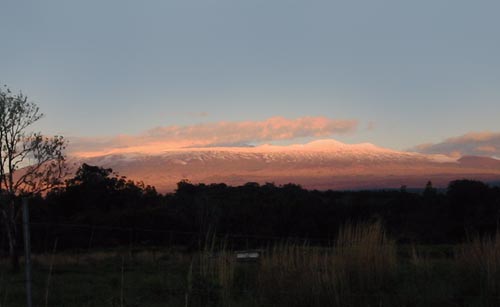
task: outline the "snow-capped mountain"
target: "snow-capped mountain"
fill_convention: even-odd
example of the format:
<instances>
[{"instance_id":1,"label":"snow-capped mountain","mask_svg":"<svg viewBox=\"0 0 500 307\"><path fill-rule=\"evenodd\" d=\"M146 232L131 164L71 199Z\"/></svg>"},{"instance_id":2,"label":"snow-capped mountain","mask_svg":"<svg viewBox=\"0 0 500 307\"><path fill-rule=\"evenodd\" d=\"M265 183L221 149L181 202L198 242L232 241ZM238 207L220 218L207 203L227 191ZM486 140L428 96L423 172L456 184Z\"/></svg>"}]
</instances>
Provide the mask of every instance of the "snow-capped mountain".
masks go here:
<instances>
[{"instance_id":1,"label":"snow-capped mountain","mask_svg":"<svg viewBox=\"0 0 500 307\"><path fill-rule=\"evenodd\" d=\"M285 184L291 182L299 184L307 188L324 189L393 188L403 185L419 187L423 187L428 180L432 180L435 185L444 186L451 180L465 177L486 180L500 179L500 160L481 157L465 157L458 159L442 155L427 155L418 153L398 151L383 148L367 143L350 145L333 140L321 140L302 145L279 146L273 145L263 145L255 147L221 147L170 149L157 154L139 153L116 154L86 158L80 157L71 159L74 165L85 163L111 168L120 174L134 180L139 180L154 186L161 192L173 191L180 180L186 179L194 183L218 183L223 182L230 185L238 185L250 182Z\"/></svg>"}]
</instances>

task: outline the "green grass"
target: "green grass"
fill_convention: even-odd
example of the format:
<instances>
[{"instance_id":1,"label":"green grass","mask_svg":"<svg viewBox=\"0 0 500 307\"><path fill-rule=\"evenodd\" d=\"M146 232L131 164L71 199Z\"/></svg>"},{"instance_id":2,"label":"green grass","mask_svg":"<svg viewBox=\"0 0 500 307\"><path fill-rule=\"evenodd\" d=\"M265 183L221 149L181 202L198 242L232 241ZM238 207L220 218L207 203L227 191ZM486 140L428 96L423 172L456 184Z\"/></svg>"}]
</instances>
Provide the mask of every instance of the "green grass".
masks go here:
<instances>
[{"instance_id":1,"label":"green grass","mask_svg":"<svg viewBox=\"0 0 500 307\"><path fill-rule=\"evenodd\" d=\"M453 247L397 246L385 233L381 224L352 224L343 228L337 240L329 247L319 247L282 243L269 248L258 263L242 263L236 261L233 253L221 242L214 240L199 252L184 252L179 249L155 249L139 250L115 249L77 253L61 252L54 255L33 255L34 306L177 306L182 307L209 306L287 306L500 306L499 293L500 277L499 236L492 238L475 238L462 245ZM0 306L25 306L24 273L9 274L8 260L0 260ZM47 288L47 281L50 273L50 283Z\"/></svg>"},{"instance_id":2,"label":"green grass","mask_svg":"<svg viewBox=\"0 0 500 307\"><path fill-rule=\"evenodd\" d=\"M123 297L124 306L165 306L166 302L172 301L176 305L181 306L183 291L186 286L185 274L188 265L182 257L178 257L174 254L166 252L155 260L132 256L128 253L112 252L98 252L89 257L83 258L65 254L56 256L49 287L48 306L121 306L121 295L123 286ZM21 306L25 303L24 292L24 275L20 273L13 275L5 274L4 280L0 285L1 306ZM33 276L34 301L36 306L44 306L47 286L47 277L49 273L49 266L42 262L38 262L36 255L34 259ZM3 273L9 270L5 263L1 268ZM123 264L123 285L122 284L122 255L125 260Z\"/></svg>"}]
</instances>

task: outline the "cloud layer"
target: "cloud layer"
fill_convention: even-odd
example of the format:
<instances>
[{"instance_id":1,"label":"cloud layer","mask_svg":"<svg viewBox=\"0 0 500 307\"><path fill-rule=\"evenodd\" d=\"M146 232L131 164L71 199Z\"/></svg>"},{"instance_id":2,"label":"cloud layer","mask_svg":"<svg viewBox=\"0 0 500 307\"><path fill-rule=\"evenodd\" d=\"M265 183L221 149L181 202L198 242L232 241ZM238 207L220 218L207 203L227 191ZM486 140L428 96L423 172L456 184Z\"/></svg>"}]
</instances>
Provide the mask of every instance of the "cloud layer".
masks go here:
<instances>
[{"instance_id":1,"label":"cloud layer","mask_svg":"<svg viewBox=\"0 0 500 307\"><path fill-rule=\"evenodd\" d=\"M452 156L478 155L481 156L493 156L500 157L500 133L488 132L473 132L457 137L449 138L439 143L431 144L433 143L419 145L411 149L411 150L423 153L436 154L444 154Z\"/></svg>"},{"instance_id":2,"label":"cloud layer","mask_svg":"<svg viewBox=\"0 0 500 307\"><path fill-rule=\"evenodd\" d=\"M356 120L337 120L324 117L303 117L295 119L289 119L282 117L274 117L261 121L220 122L199 124L188 126L176 126L158 127L136 136L126 135L104 138L72 138L69 149L70 153L79 156L93 156L117 153L146 152L154 153L173 148L219 146L231 146L282 140L291 140L302 137L327 137L337 134L347 133L356 130L358 124Z\"/></svg>"}]
</instances>

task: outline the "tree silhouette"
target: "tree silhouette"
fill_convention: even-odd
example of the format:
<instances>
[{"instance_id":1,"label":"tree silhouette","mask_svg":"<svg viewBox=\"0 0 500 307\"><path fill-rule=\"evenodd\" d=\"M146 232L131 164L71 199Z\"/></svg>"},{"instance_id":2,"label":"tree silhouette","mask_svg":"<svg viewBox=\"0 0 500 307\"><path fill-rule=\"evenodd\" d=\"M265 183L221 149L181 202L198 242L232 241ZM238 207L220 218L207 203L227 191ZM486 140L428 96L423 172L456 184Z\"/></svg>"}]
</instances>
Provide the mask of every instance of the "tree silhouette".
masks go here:
<instances>
[{"instance_id":1,"label":"tree silhouette","mask_svg":"<svg viewBox=\"0 0 500 307\"><path fill-rule=\"evenodd\" d=\"M423 194L424 197L428 199L435 197L437 194L437 190L435 187L434 189L431 181L428 181L425 187Z\"/></svg>"},{"instance_id":2,"label":"tree silhouette","mask_svg":"<svg viewBox=\"0 0 500 307\"><path fill-rule=\"evenodd\" d=\"M0 91L0 190L2 194L2 204L0 208L1 216L6 232L9 245L9 252L13 269L17 270L19 265L17 251L17 231L16 221L20 211L18 201L19 196L26 196L41 193L61 183L60 179L64 174L64 159L65 139L59 135L50 138L42 136L39 132L27 131L31 126L43 117L37 105L28 101L27 97L21 93L13 94L5 85Z\"/></svg>"}]
</instances>

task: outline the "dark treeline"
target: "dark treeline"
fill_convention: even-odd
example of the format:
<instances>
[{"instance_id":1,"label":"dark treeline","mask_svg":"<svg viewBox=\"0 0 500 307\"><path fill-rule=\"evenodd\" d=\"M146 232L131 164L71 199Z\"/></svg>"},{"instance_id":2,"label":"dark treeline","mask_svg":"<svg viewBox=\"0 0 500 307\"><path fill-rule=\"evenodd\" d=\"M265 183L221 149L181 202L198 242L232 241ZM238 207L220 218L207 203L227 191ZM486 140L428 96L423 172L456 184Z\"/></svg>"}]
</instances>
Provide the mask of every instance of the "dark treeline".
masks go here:
<instances>
[{"instance_id":1,"label":"dark treeline","mask_svg":"<svg viewBox=\"0 0 500 307\"><path fill-rule=\"evenodd\" d=\"M225 236L228 241L240 246L252 246L266 244L271 241L295 238L307 239L314 244L325 244L333 238L341 225L358 221L381 220L392 237L403 243L441 244L461 242L469 235L493 233L497 230L500 216L500 189L474 180L458 180L450 183L445 193L439 193L429 182L422 193L410 193L404 189L392 191L311 191L294 184L283 185L248 183L242 186L232 187L222 184L194 184L184 181L180 182L175 193L162 195L152 187L128 180L113 173L111 169L83 165L72 179L68 180L65 186L42 196L31 199L32 244L35 250L50 250L57 238L59 248L82 248L116 246L130 244L145 244L153 246L172 244L196 247L209 234ZM5 234L2 232L2 243L5 250Z\"/></svg>"}]
</instances>

